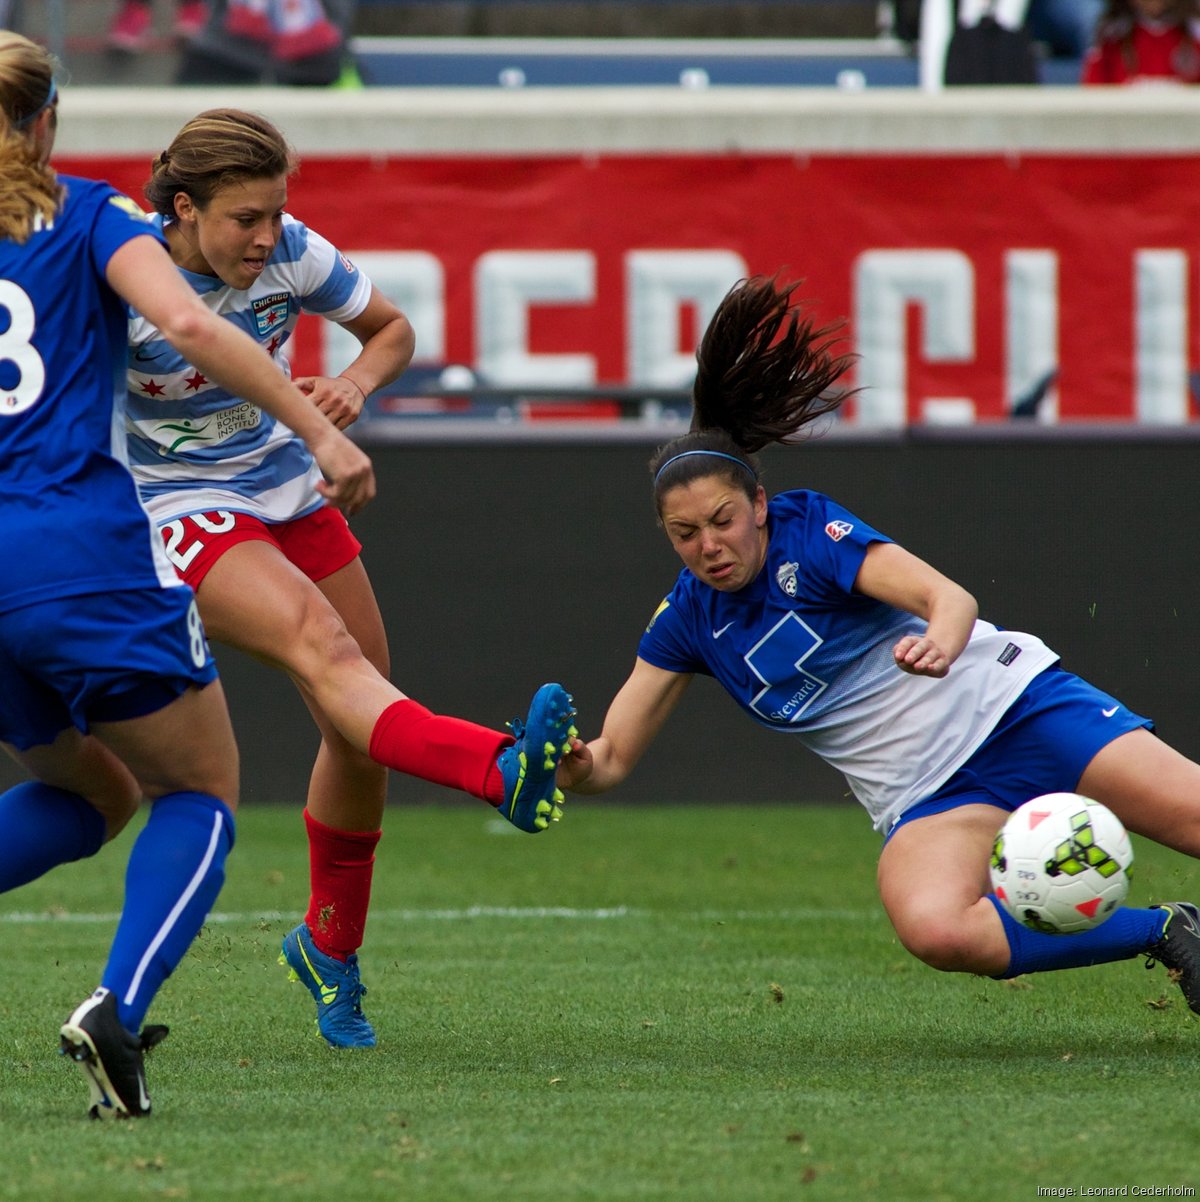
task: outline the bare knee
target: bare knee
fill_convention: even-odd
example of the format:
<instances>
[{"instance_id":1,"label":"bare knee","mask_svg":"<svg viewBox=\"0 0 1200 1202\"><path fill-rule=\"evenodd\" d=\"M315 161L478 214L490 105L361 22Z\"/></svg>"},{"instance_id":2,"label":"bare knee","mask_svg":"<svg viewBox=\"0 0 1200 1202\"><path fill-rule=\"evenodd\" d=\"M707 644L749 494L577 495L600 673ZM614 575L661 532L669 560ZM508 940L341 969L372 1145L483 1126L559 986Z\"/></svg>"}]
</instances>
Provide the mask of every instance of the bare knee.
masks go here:
<instances>
[{"instance_id":1,"label":"bare knee","mask_svg":"<svg viewBox=\"0 0 1200 1202\"><path fill-rule=\"evenodd\" d=\"M365 660L362 648L349 632L337 611L323 601L319 603L306 605L301 622L293 640L288 658L288 668L309 691L316 691L323 679L340 668L361 663Z\"/></svg>"},{"instance_id":2,"label":"bare knee","mask_svg":"<svg viewBox=\"0 0 1200 1202\"><path fill-rule=\"evenodd\" d=\"M120 833L138 810L143 796L140 784L125 764L94 737L81 735L72 729L65 732L51 745L32 749L27 752L13 752L14 757L41 781L77 795L98 811L105 821L105 840L109 841Z\"/></svg>"},{"instance_id":3,"label":"bare knee","mask_svg":"<svg viewBox=\"0 0 1200 1202\"><path fill-rule=\"evenodd\" d=\"M994 971L997 966L986 963L985 951L975 937L970 925L955 914L944 915L927 913L922 915L906 916L903 921L895 923L897 934L908 951L925 964L940 971L986 973Z\"/></svg>"}]
</instances>

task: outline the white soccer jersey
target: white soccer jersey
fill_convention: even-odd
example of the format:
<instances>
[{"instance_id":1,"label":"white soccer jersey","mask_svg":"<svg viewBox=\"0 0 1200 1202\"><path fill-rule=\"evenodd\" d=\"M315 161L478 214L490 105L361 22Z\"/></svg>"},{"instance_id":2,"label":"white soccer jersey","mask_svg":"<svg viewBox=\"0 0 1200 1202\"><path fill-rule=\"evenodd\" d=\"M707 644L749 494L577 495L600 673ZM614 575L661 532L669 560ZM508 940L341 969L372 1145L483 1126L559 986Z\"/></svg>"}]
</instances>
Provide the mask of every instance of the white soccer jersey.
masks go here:
<instances>
[{"instance_id":1,"label":"white soccer jersey","mask_svg":"<svg viewBox=\"0 0 1200 1202\"><path fill-rule=\"evenodd\" d=\"M306 514L324 503L314 487L322 476L304 443L287 427L252 404L225 391L184 360L149 321L134 313L129 321L127 431L130 464L145 506L159 525L186 514L220 509L250 513L267 522L283 522ZM338 323L351 320L363 312L371 295L371 281L327 241L285 213L280 239L258 280L247 290L234 289L215 277L180 271L210 310L234 323L263 346L286 374L291 374L285 348L301 312L313 312Z\"/></svg>"}]
</instances>

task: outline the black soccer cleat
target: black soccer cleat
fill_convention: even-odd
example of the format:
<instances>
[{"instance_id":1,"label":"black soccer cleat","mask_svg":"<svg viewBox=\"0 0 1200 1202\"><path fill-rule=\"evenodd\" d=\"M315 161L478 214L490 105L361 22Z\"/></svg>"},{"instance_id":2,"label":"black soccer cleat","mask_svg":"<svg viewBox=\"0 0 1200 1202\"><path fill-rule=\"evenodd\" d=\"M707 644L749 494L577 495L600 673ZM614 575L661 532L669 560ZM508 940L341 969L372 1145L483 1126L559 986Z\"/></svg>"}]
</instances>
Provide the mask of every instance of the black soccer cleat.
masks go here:
<instances>
[{"instance_id":1,"label":"black soccer cleat","mask_svg":"<svg viewBox=\"0 0 1200 1202\"><path fill-rule=\"evenodd\" d=\"M1194 904L1188 902L1160 903L1153 908L1165 910L1169 915L1161 940L1148 951L1146 966L1150 969L1159 962L1167 969L1171 980L1178 984L1190 1009L1200 1015L1200 909Z\"/></svg>"},{"instance_id":2,"label":"black soccer cleat","mask_svg":"<svg viewBox=\"0 0 1200 1202\"><path fill-rule=\"evenodd\" d=\"M168 1028L160 1025L147 1025L139 1035L131 1034L118 1019L116 995L101 987L75 1009L60 1030L60 1051L76 1063L87 1080L91 1091L89 1114L92 1119L111 1117L146 1117L152 1112L144 1074L144 1053L167 1037Z\"/></svg>"}]
</instances>

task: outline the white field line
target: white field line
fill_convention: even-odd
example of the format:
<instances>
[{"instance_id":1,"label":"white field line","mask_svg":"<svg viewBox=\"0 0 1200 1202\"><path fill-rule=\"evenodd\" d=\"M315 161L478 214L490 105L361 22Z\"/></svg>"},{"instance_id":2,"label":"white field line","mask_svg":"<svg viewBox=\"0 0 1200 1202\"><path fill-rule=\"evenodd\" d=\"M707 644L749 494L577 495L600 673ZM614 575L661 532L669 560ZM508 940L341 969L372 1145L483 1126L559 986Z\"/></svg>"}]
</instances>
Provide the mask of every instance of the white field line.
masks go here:
<instances>
[{"instance_id":1,"label":"white field line","mask_svg":"<svg viewBox=\"0 0 1200 1202\"><path fill-rule=\"evenodd\" d=\"M646 918L705 921L719 923L734 921L872 921L880 916L876 910L798 908L766 911L718 910L674 911L668 910L654 911L624 906L596 908L548 907L502 907L478 905L457 909L423 909L371 910L370 921L425 922L450 922L496 919L509 921L552 920L604 922L612 920ZM117 923L119 912L43 912L0 912L0 924L9 925ZM235 925L268 922L294 923L303 917L303 911L264 911L212 912L206 923Z\"/></svg>"}]
</instances>

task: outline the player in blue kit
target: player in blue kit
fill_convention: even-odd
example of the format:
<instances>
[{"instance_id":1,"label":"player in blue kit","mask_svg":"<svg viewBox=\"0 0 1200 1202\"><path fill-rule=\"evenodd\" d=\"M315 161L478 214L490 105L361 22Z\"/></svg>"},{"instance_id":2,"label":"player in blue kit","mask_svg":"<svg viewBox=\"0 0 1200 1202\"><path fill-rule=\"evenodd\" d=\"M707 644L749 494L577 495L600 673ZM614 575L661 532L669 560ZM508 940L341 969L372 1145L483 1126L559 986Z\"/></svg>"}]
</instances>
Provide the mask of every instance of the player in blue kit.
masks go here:
<instances>
[{"instance_id":1,"label":"player in blue kit","mask_svg":"<svg viewBox=\"0 0 1200 1202\"><path fill-rule=\"evenodd\" d=\"M129 855L123 913L97 990L76 1008L61 1028L61 1046L90 1082L92 1115L149 1115L142 1053L166 1035L165 1027L142 1025L148 1007L197 934L223 882L238 797L236 744L192 591L180 582L141 503L125 460L123 425L127 303L152 316L170 343L206 372L289 424L311 449L326 478L321 487L328 500L353 513L374 495L371 461L293 386L249 338L206 310L181 279L139 207L104 183L55 175L48 164L56 133L57 95L52 59L37 44L10 32L0 33L0 461L0 743L35 778L0 794L0 893L15 888L62 864L93 855L127 823L145 797L150 814Z\"/></svg>"},{"instance_id":2,"label":"player in blue kit","mask_svg":"<svg viewBox=\"0 0 1200 1202\"><path fill-rule=\"evenodd\" d=\"M570 698L558 684L539 689L525 724L513 724L520 739L457 718L432 713L390 683L387 637L357 539L319 490L320 470L298 438L236 392L222 387L166 341L150 315L134 314L129 325L127 427L130 461L143 501L162 531L167 556L194 591L209 635L290 674L322 734L303 815L310 853L310 894L305 918L282 940L281 957L314 997L320 1034L335 1048L374 1047L375 1031L364 1013L359 965L390 768L485 798L521 830L537 834L561 815L554 775L570 729ZM282 375L290 372L291 337L301 313L314 313L346 331L355 354L337 376L303 376L296 383L340 429L357 419L367 394L396 378L413 357L414 333L407 319L346 256L285 210L294 154L279 130L259 114L215 108L188 121L154 163L145 194L182 277L209 310L243 330L272 356Z\"/></svg>"},{"instance_id":3,"label":"player in blue kit","mask_svg":"<svg viewBox=\"0 0 1200 1202\"><path fill-rule=\"evenodd\" d=\"M714 677L753 720L791 736L840 770L886 840L877 869L881 898L901 942L934 968L1000 977L1146 956L1172 970L1192 1011L1200 1012L1200 910L1188 902L1119 909L1099 927L1074 935L1045 935L1018 924L989 892L988 860L995 837L1011 809L1036 796L1058 791L1081 793L1108 806L1133 831L1193 856L1200 855L1200 767L1154 737L1147 720L1058 666L1058 657L1038 638L981 621L971 594L824 495L802 490L766 498L753 452L785 440L845 400L836 386L850 359L836 354L836 328L817 329L793 299L795 287L756 277L731 289L714 315L699 347L692 431L659 450L651 464L658 518L685 567L642 635L633 671L608 708L601 733L588 744L578 740L558 772L561 786L584 794L611 790L633 770L697 673Z\"/></svg>"}]
</instances>

